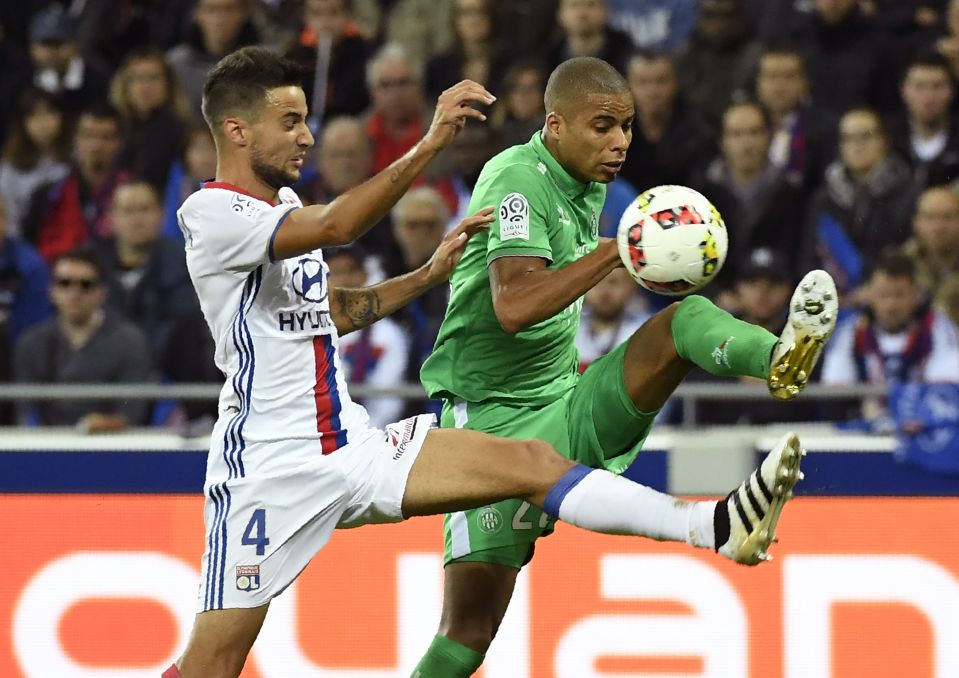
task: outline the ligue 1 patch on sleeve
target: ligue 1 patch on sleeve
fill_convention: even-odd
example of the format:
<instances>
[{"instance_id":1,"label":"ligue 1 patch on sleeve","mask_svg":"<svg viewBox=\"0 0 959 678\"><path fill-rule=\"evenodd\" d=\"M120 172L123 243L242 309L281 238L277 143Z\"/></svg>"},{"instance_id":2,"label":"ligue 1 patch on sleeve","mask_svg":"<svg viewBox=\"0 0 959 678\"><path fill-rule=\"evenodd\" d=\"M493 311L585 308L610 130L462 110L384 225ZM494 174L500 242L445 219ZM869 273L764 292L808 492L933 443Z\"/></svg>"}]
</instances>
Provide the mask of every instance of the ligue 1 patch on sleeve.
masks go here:
<instances>
[{"instance_id":1,"label":"ligue 1 patch on sleeve","mask_svg":"<svg viewBox=\"0 0 959 678\"><path fill-rule=\"evenodd\" d=\"M235 214L245 217L251 221L255 221L265 203L244 195L237 193L233 193L231 200L230 209Z\"/></svg>"},{"instance_id":2,"label":"ligue 1 patch on sleeve","mask_svg":"<svg viewBox=\"0 0 959 678\"><path fill-rule=\"evenodd\" d=\"M238 590L249 592L260 588L260 574L259 565L254 565L250 566L236 566L236 586Z\"/></svg>"},{"instance_id":3,"label":"ligue 1 patch on sleeve","mask_svg":"<svg viewBox=\"0 0 959 678\"><path fill-rule=\"evenodd\" d=\"M513 192L504 197L499 206L500 240L519 239L529 240L529 204L524 194Z\"/></svg>"}]
</instances>

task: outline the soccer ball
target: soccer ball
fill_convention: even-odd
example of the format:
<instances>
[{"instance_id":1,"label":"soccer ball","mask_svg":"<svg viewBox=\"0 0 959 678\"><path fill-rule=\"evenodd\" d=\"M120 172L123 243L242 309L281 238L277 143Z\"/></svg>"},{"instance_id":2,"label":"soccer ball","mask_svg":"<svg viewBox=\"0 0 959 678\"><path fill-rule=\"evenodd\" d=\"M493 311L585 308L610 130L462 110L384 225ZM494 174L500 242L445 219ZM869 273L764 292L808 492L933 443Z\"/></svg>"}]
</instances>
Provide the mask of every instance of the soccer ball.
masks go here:
<instances>
[{"instance_id":1,"label":"soccer ball","mask_svg":"<svg viewBox=\"0 0 959 678\"><path fill-rule=\"evenodd\" d=\"M652 188L639 195L624 212L617 230L618 251L627 271L641 286L655 293L670 296L684 295L700 289L713 279L725 261L728 247L728 235L723 221L717 209L700 193L687 187L676 185L665 185Z\"/></svg>"}]
</instances>

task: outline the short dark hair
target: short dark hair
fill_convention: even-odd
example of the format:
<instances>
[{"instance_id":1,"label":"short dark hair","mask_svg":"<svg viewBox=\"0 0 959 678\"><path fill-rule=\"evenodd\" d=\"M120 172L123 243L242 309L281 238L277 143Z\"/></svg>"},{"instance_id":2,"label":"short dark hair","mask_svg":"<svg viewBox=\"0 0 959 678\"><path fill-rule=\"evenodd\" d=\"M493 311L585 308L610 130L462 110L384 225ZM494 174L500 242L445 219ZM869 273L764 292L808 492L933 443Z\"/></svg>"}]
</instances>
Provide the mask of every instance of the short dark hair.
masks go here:
<instances>
[{"instance_id":1,"label":"short dark hair","mask_svg":"<svg viewBox=\"0 0 959 678\"><path fill-rule=\"evenodd\" d=\"M749 98L745 98L741 100L735 100L731 102L724 108L721 119L721 128L724 128L726 115L732 110L736 108L752 108L758 112L762 119L764 127L768 132L772 132L773 126L772 117L767 109L762 103L757 100Z\"/></svg>"},{"instance_id":2,"label":"short dark hair","mask_svg":"<svg viewBox=\"0 0 959 678\"><path fill-rule=\"evenodd\" d=\"M622 75L611 65L605 61L592 57L577 57L567 60L558 65L549 76L545 90L544 100L546 112L559 111L573 103L585 101L587 96L594 93L609 94L631 94L628 84Z\"/></svg>"},{"instance_id":3,"label":"short dark hair","mask_svg":"<svg viewBox=\"0 0 959 678\"><path fill-rule=\"evenodd\" d=\"M96 100L83 107L79 112L76 119L78 122L80 118L87 117L95 118L99 120L111 120L116 124L118 128L122 127L122 119L120 113L111 104L104 100Z\"/></svg>"},{"instance_id":4,"label":"short dark hair","mask_svg":"<svg viewBox=\"0 0 959 678\"><path fill-rule=\"evenodd\" d=\"M912 282L916 282L916 268L915 263L911 257L910 257L898 247L887 247L882 250L870 269L870 278L880 271L890 277L901 278L906 277Z\"/></svg>"},{"instance_id":5,"label":"short dark hair","mask_svg":"<svg viewBox=\"0 0 959 678\"><path fill-rule=\"evenodd\" d=\"M954 81L953 72L949 60L939 52L935 50L927 50L920 53L909 62L903 72L903 81L908 76L909 72L916 68L932 68L942 70L952 84Z\"/></svg>"},{"instance_id":6,"label":"short dark hair","mask_svg":"<svg viewBox=\"0 0 959 678\"><path fill-rule=\"evenodd\" d=\"M262 47L249 46L240 49L222 58L210 72L204 86L202 102L202 114L214 134L223 120L230 115L239 112L256 117L268 91L274 88L293 85L303 86L303 70L296 63Z\"/></svg>"},{"instance_id":7,"label":"short dark hair","mask_svg":"<svg viewBox=\"0 0 959 678\"><path fill-rule=\"evenodd\" d=\"M756 63L757 75L762 60L767 57L786 57L795 58L799 63L804 75L808 75L807 73L806 60L802 50L796 44L786 43L765 45Z\"/></svg>"},{"instance_id":8,"label":"short dark hair","mask_svg":"<svg viewBox=\"0 0 959 678\"><path fill-rule=\"evenodd\" d=\"M104 266L99 256L93 248L87 245L81 245L57 256L54 260L50 270L53 270L62 261L70 261L79 262L87 265L94 269L96 273L97 281L102 283L104 276Z\"/></svg>"}]
</instances>

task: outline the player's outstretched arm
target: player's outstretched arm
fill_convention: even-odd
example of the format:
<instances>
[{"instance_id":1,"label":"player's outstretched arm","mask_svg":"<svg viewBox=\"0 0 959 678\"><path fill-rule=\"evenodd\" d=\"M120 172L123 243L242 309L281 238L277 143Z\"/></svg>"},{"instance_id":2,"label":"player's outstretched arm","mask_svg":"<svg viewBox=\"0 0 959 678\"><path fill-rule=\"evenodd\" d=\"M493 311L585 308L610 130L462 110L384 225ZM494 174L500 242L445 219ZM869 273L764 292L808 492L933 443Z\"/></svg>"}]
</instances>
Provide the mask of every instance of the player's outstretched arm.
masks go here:
<instances>
[{"instance_id":1,"label":"player's outstretched arm","mask_svg":"<svg viewBox=\"0 0 959 678\"><path fill-rule=\"evenodd\" d=\"M447 280L462 256L468 241L475 233L488 228L488 224L494 220L492 208L486 208L465 219L445 237L428 262L418 269L367 288L331 288L330 295L331 316L340 335L361 329L398 310L433 287Z\"/></svg>"},{"instance_id":2,"label":"player's outstretched arm","mask_svg":"<svg viewBox=\"0 0 959 678\"><path fill-rule=\"evenodd\" d=\"M495 99L484 87L472 81L465 80L443 92L438 99L432 123L426 135L404 156L370 179L340 196L327 205L315 205L292 211L277 230L273 244L273 257L278 260L300 255L322 247L351 243L364 234L389 211L433 158L453 140L469 119L485 121L487 117L472 104L491 104Z\"/></svg>"},{"instance_id":3,"label":"player's outstretched arm","mask_svg":"<svg viewBox=\"0 0 959 678\"><path fill-rule=\"evenodd\" d=\"M568 266L556 269L547 268L547 260L537 257L502 257L494 260L489 267L490 281L494 311L503 329L510 334L515 334L555 315L577 300L615 268L622 265L619 257L615 240L603 238L596 250L584 256Z\"/></svg>"}]
</instances>

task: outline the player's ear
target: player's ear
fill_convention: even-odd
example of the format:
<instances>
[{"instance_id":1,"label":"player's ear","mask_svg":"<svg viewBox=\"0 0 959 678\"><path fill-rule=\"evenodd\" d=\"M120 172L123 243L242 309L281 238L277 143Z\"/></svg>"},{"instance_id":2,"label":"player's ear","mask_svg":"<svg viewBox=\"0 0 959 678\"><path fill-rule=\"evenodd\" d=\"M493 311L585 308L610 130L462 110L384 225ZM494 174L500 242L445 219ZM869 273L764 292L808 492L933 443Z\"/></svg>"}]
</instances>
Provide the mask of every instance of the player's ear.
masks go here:
<instances>
[{"instance_id":1,"label":"player's ear","mask_svg":"<svg viewBox=\"0 0 959 678\"><path fill-rule=\"evenodd\" d=\"M249 127L243 119L238 117L228 117L223 122L221 128L224 138L228 141L235 145L243 147L247 146L250 141L250 131Z\"/></svg>"},{"instance_id":2,"label":"player's ear","mask_svg":"<svg viewBox=\"0 0 959 678\"><path fill-rule=\"evenodd\" d=\"M546 115L544 130L547 134L555 140L557 140L559 136L559 131L563 123L563 118L558 112L550 112Z\"/></svg>"}]
</instances>

